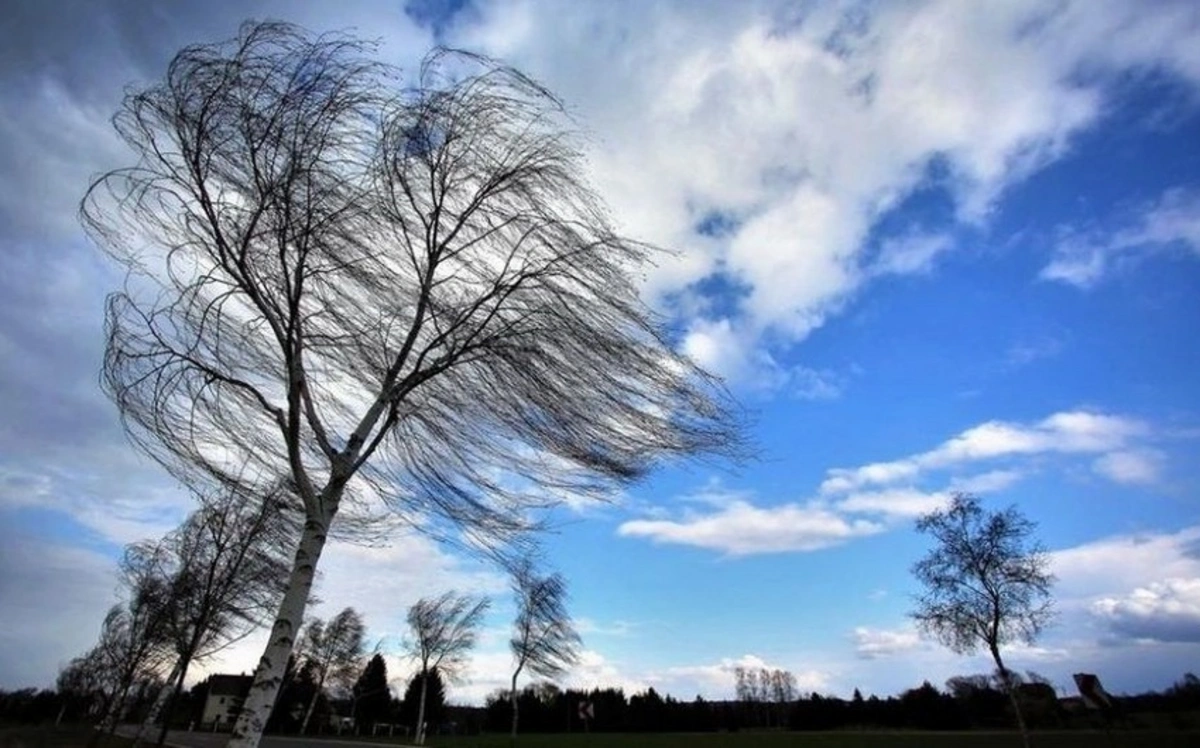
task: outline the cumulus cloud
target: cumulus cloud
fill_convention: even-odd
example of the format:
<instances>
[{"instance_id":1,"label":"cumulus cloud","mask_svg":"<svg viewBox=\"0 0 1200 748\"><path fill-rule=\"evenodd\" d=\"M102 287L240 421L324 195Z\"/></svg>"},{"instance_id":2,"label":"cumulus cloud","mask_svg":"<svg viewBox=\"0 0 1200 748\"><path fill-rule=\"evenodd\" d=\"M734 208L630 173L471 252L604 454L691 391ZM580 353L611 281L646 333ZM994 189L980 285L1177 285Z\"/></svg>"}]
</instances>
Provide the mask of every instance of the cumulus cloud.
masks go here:
<instances>
[{"instance_id":1,"label":"cumulus cloud","mask_svg":"<svg viewBox=\"0 0 1200 748\"><path fill-rule=\"evenodd\" d=\"M680 519L637 519L624 522L618 527L618 534L625 537L642 537L659 543L688 545L718 551L732 556L789 551L810 551L839 544L853 538L874 534L883 530L883 526L878 523L860 519L849 519L826 509L810 505L788 504L772 507L757 507L745 501L736 501L721 509L710 513L690 512Z\"/></svg>"},{"instance_id":2,"label":"cumulus cloud","mask_svg":"<svg viewBox=\"0 0 1200 748\"><path fill-rule=\"evenodd\" d=\"M545 80L579 109L596 136L588 154L594 175L622 225L631 233L686 250L653 271L647 281L651 293L678 291L703 278L719 275L746 289L732 313L690 320L697 331L691 345L719 362L727 355L713 348L762 348L766 340L785 347L818 327L878 275L924 273L954 242L945 227L901 226L868 258L873 229L918 188L941 191L956 205L959 221L980 222L1008 187L1069 151L1074 136L1103 116L1106 80L1133 66L1154 67L1196 82L1199 76L1186 3L1168 3L1147 14L1137 2L1087 3L990 2L965 4L944 0L899 5L819 4L799 12L771 2L708 5L698 14L691 3L574 4L568 9L536 0L490 0L457 17L447 33L453 42L492 51ZM555 18L555 34L539 34L539 18ZM719 238L709 232L712 216L723 217ZM742 332L737 341L717 329L724 324Z\"/></svg>"},{"instance_id":3,"label":"cumulus cloud","mask_svg":"<svg viewBox=\"0 0 1200 748\"><path fill-rule=\"evenodd\" d=\"M1176 188L1165 192L1153 201L1142 205L1119 227L1093 227L1086 229L1062 228L1050 263L1039 274L1042 279L1062 282L1081 288L1088 288L1097 284L1110 274L1150 253L1177 250L1200 256L1200 191Z\"/></svg>"},{"instance_id":4,"label":"cumulus cloud","mask_svg":"<svg viewBox=\"0 0 1200 748\"><path fill-rule=\"evenodd\" d=\"M1104 597L1092 603L1092 611L1109 623L1116 633L1136 639L1147 639L1159 641L1200 643L1200 577L1188 578L1173 578L1140 587L1121 597Z\"/></svg>"},{"instance_id":5,"label":"cumulus cloud","mask_svg":"<svg viewBox=\"0 0 1200 748\"><path fill-rule=\"evenodd\" d=\"M1150 431L1147 425L1133 418L1084 410L1058 412L1033 424L990 421L968 429L931 450L894 461L869 464L854 468L836 468L829 471L821 486L821 493L825 495L859 490L865 486L894 484L901 481L911 481L930 471L949 469L995 459L1051 453L1070 454L1108 454L1122 451L1137 438L1147 436Z\"/></svg>"}]
</instances>

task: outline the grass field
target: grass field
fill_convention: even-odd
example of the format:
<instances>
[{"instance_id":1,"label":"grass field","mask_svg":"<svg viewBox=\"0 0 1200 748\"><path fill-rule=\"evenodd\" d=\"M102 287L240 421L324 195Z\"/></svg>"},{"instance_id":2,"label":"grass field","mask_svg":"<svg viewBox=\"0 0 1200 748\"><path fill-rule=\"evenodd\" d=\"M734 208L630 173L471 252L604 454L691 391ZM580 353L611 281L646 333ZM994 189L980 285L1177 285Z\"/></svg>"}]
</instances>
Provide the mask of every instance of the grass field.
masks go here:
<instances>
[{"instance_id":1,"label":"grass field","mask_svg":"<svg viewBox=\"0 0 1200 748\"><path fill-rule=\"evenodd\" d=\"M0 748L85 748L93 733L89 726L73 726L58 728L51 726L21 726L19 727L0 727ZM99 743L99 748L128 748L130 741L126 738L105 736Z\"/></svg>"},{"instance_id":2,"label":"grass field","mask_svg":"<svg viewBox=\"0 0 1200 748\"><path fill-rule=\"evenodd\" d=\"M1016 732L878 732L662 734L525 735L519 738L516 748L678 748L1020 748L1021 742ZM1200 748L1200 732L1162 731L1116 731L1109 735L1103 732L1082 731L1033 733L1031 740L1033 748ZM509 748L510 742L506 736L490 735L458 738L430 738L429 745L435 748Z\"/></svg>"}]
</instances>

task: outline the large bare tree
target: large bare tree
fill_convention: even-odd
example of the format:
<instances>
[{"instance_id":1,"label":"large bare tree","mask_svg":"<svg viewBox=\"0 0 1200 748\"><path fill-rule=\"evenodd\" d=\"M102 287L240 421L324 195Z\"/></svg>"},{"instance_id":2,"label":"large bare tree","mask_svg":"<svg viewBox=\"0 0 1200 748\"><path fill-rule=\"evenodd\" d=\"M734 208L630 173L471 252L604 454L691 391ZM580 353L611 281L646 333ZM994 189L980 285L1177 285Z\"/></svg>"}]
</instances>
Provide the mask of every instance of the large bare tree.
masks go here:
<instances>
[{"instance_id":1,"label":"large bare tree","mask_svg":"<svg viewBox=\"0 0 1200 748\"><path fill-rule=\"evenodd\" d=\"M436 598L421 598L408 609L407 617L411 638L408 642L409 653L417 661L422 679L419 699L415 743L422 745L425 739L425 706L430 672L435 669L448 680L453 680L460 675L470 651L475 645L478 629L491 602L485 598L475 598L450 591Z\"/></svg>"},{"instance_id":2,"label":"large bare tree","mask_svg":"<svg viewBox=\"0 0 1200 748\"><path fill-rule=\"evenodd\" d=\"M519 718L517 682L521 672L527 671L535 675L551 678L561 675L577 661L581 640L566 608L567 592L566 582L560 573L541 574L530 558L521 561L514 569L512 582L517 604L517 611L510 646L515 662L509 694L512 711L511 738L516 740Z\"/></svg>"},{"instance_id":3,"label":"large bare tree","mask_svg":"<svg viewBox=\"0 0 1200 748\"><path fill-rule=\"evenodd\" d=\"M316 681L316 687L305 714L301 729L301 734L307 733L317 703L326 685L331 684L347 687L352 684L361 664L364 653L364 641L365 627L359 614L353 607L346 607L327 623L320 619L313 619L305 629L303 647L307 662L311 663Z\"/></svg>"},{"instance_id":4,"label":"large bare tree","mask_svg":"<svg viewBox=\"0 0 1200 748\"><path fill-rule=\"evenodd\" d=\"M348 508L390 509L422 532L500 554L532 529L529 510L567 494L604 496L668 458L730 452L742 431L720 385L673 349L661 323L640 300L636 280L655 250L617 234L587 181L574 127L556 97L514 69L465 53L435 52L407 78L372 59L370 45L341 35L312 36L285 23L247 23L231 41L184 48L170 63L164 81L129 93L113 121L137 161L95 179L81 205L82 222L96 241L131 272L126 287L108 298L104 382L134 442L188 484L204 479L291 481L307 514L286 590L230 745L253 748L272 709L327 536L344 524Z\"/></svg>"},{"instance_id":5,"label":"large bare tree","mask_svg":"<svg viewBox=\"0 0 1200 748\"><path fill-rule=\"evenodd\" d=\"M974 495L955 493L949 506L919 518L917 529L932 536L937 543L912 569L923 588L912 614L921 629L931 634L956 653L971 653L984 646L996 664L998 676L1011 702L1024 745L1028 748L1029 738L1013 675L1002 658L1001 647L1012 642L1032 643L1052 617L1050 592L1054 579L1049 572L1046 553L1033 537L1035 525L1013 507L997 512L986 511Z\"/></svg>"}]
</instances>

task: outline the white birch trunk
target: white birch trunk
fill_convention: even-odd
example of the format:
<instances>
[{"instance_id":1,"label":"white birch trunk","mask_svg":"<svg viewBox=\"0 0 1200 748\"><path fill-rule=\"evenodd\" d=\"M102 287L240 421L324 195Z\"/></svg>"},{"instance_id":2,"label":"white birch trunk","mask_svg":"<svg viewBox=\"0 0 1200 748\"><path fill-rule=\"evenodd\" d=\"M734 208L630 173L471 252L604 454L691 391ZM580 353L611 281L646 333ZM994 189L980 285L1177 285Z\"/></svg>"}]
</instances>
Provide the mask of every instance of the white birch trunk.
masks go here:
<instances>
[{"instance_id":1,"label":"white birch trunk","mask_svg":"<svg viewBox=\"0 0 1200 748\"><path fill-rule=\"evenodd\" d=\"M255 671L254 680L227 744L227 748L257 748L276 701L297 636L302 623L314 578L316 567L326 541L328 519L310 519L306 521L294 560L287 587L266 648Z\"/></svg>"},{"instance_id":2,"label":"white birch trunk","mask_svg":"<svg viewBox=\"0 0 1200 748\"><path fill-rule=\"evenodd\" d=\"M304 719L301 724L300 735L303 736L307 734L310 722L317 703L323 692L323 688L325 680L325 674L331 665L327 662L321 667L321 675L316 684L314 693L306 710Z\"/></svg>"},{"instance_id":3,"label":"white birch trunk","mask_svg":"<svg viewBox=\"0 0 1200 748\"><path fill-rule=\"evenodd\" d=\"M425 730L424 726L426 699L428 680L428 671L424 671L423 673L416 729L416 745L423 745L425 738Z\"/></svg>"},{"instance_id":4,"label":"white birch trunk","mask_svg":"<svg viewBox=\"0 0 1200 748\"><path fill-rule=\"evenodd\" d=\"M174 690L175 684L181 674L182 658L178 658L173 666L168 678L156 697L154 702L145 719L141 724L134 739L133 748L138 748L145 739L152 726L156 723L166 704Z\"/></svg>"}]
</instances>

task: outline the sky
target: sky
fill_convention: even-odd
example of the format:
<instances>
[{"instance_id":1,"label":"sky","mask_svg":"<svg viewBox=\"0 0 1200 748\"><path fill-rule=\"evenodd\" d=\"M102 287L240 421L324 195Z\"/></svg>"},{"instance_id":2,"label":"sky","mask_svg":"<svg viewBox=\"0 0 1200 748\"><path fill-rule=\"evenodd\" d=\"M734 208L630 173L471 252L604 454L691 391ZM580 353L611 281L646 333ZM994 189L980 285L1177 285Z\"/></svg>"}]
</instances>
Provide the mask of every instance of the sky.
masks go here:
<instances>
[{"instance_id":1,"label":"sky","mask_svg":"<svg viewBox=\"0 0 1200 748\"><path fill-rule=\"evenodd\" d=\"M288 19L315 31L343 29L381 40L380 57L407 67L438 43L502 57L559 93L588 134L588 173L626 234L674 249L644 279L644 298L678 330L680 348L723 379L751 416L758 458L740 466L701 464L661 470L608 504L563 507L546 542L549 561L567 577L585 650L563 685L651 688L687 699L732 697L734 667L788 668L805 694L889 693L991 668L983 657L954 655L913 630L911 565L929 548L913 521L957 491L976 492L990 509L1013 505L1035 522L1055 576L1056 623L1033 645L1010 648L1011 665L1045 675L1067 694L1072 672L1095 672L1113 693L1164 688L1200 659L1200 217L1200 5L1190 0L779 2L478 0L306 3L261 0L150 4L128 0L14 1L0 23L0 515L0 688L52 685L58 668L93 644L105 609L116 600L115 564L124 544L168 532L191 508L187 492L130 448L99 384L105 294L121 285L121 272L84 238L75 209L90 176L130 159L108 124L126 86L156 81L181 45L229 38L246 17ZM476 704L510 677L511 596L501 573L410 533L381 548L331 542L322 561L318 616L359 608L398 688L412 665L402 657L405 611L416 599L452 588L496 601L465 680L450 689L450 700ZM207 672L251 672L264 640L252 636L206 665Z\"/></svg>"}]
</instances>

